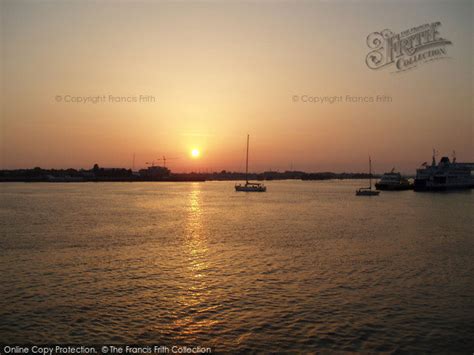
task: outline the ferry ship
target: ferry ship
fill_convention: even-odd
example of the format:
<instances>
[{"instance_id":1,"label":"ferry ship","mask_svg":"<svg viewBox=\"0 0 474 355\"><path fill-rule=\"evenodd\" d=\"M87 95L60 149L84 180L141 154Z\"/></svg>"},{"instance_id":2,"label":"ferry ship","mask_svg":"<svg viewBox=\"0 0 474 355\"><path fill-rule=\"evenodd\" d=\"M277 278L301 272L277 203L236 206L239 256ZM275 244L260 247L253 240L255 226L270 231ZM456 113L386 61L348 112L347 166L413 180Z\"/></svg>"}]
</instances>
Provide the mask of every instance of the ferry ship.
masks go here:
<instances>
[{"instance_id":1,"label":"ferry ship","mask_svg":"<svg viewBox=\"0 0 474 355\"><path fill-rule=\"evenodd\" d=\"M398 172L395 172L395 169L392 169L392 171L384 174L381 178L375 185L377 190L387 190L391 191L408 190L412 189L412 184Z\"/></svg>"},{"instance_id":2,"label":"ferry ship","mask_svg":"<svg viewBox=\"0 0 474 355\"><path fill-rule=\"evenodd\" d=\"M452 163L448 157L442 157L438 164L436 162L435 153L433 153L432 164L428 166L427 163L423 163L423 167L417 170L414 186L414 191L444 191L454 189L467 189L474 188L474 163L458 163L454 156Z\"/></svg>"}]
</instances>

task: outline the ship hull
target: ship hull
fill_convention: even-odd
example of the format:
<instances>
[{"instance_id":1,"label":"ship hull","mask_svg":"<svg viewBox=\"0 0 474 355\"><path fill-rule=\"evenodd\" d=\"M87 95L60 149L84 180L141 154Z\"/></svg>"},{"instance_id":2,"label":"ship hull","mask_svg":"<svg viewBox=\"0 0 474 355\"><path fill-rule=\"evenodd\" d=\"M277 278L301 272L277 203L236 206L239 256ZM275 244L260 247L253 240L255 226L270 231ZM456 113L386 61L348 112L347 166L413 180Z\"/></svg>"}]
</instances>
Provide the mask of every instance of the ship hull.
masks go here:
<instances>
[{"instance_id":1,"label":"ship hull","mask_svg":"<svg viewBox=\"0 0 474 355\"><path fill-rule=\"evenodd\" d=\"M395 191L412 190L414 186L410 185L392 185L382 184L376 183L375 186L377 190L386 191Z\"/></svg>"},{"instance_id":2,"label":"ship hull","mask_svg":"<svg viewBox=\"0 0 474 355\"><path fill-rule=\"evenodd\" d=\"M441 192L445 191L464 190L470 189L474 188L474 184L434 184L426 183L428 182L422 180L420 181L415 180L414 189L415 192Z\"/></svg>"}]
</instances>

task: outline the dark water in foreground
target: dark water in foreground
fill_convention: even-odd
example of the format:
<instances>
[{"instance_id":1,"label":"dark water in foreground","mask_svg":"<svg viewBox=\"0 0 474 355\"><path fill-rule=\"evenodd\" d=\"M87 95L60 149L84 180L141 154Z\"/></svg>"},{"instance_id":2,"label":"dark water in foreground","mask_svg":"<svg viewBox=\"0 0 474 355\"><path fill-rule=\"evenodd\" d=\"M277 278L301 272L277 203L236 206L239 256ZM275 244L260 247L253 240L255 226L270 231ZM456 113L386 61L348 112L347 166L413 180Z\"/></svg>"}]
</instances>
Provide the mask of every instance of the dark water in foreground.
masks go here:
<instances>
[{"instance_id":1,"label":"dark water in foreground","mask_svg":"<svg viewBox=\"0 0 474 355\"><path fill-rule=\"evenodd\" d=\"M470 354L474 351L474 224L473 219L474 191L440 194L405 192L384 192L378 197L355 197L354 190L362 184L356 181L304 182L268 182L268 192L263 194L234 193L233 182L175 183L0 184L1 207L0 212L0 342L136 343L181 344L212 347L214 351L372 351L463 352Z\"/></svg>"}]
</instances>

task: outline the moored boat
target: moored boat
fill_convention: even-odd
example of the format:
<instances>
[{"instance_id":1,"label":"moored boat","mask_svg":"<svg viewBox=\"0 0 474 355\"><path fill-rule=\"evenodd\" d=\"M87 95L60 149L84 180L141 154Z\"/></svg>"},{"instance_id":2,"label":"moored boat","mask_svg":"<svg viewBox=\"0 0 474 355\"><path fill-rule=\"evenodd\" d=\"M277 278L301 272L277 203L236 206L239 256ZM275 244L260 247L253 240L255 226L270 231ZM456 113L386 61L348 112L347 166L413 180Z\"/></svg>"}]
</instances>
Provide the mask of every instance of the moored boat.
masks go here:
<instances>
[{"instance_id":1,"label":"moored boat","mask_svg":"<svg viewBox=\"0 0 474 355\"><path fill-rule=\"evenodd\" d=\"M371 159L369 155L369 187L366 187L360 188L357 190L356 191L356 195L359 196L378 196L380 192L372 189L372 178L371 163Z\"/></svg>"},{"instance_id":2,"label":"moored boat","mask_svg":"<svg viewBox=\"0 0 474 355\"><path fill-rule=\"evenodd\" d=\"M266 187L265 185L261 183L257 183L249 182L248 177L248 168L249 146L249 135L247 135L247 141L246 162L246 180L245 184L236 184L235 187L235 191L244 192L266 192Z\"/></svg>"},{"instance_id":3,"label":"moored boat","mask_svg":"<svg viewBox=\"0 0 474 355\"><path fill-rule=\"evenodd\" d=\"M375 185L376 189L379 190L397 191L404 190L409 190L413 188L413 186L408 179L404 178L399 172L395 172L395 169L392 169L392 171L384 174L381 178Z\"/></svg>"}]
</instances>

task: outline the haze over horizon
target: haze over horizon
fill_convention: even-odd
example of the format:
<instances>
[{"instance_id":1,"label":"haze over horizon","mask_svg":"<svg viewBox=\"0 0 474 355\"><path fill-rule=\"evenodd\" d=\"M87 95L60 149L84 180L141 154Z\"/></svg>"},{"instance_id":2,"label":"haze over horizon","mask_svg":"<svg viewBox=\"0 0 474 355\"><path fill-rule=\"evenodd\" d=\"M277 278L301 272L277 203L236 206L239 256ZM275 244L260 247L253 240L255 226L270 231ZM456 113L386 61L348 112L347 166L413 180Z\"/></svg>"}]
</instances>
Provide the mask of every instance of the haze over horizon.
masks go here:
<instances>
[{"instance_id":1,"label":"haze over horizon","mask_svg":"<svg viewBox=\"0 0 474 355\"><path fill-rule=\"evenodd\" d=\"M433 147L439 151L439 157L456 153L459 161L474 161L473 128L473 1L361 2L165 2L21 1L3 0L1 4L1 77L2 123L0 168L91 168L94 163L107 167L131 167L134 153L136 169L164 155L169 159L167 166L173 171L244 171L246 134L250 134L250 171L281 170L366 172L368 154L372 156L375 173L381 173L395 167L402 172L411 173L424 161L430 162ZM370 70L364 62L369 51L365 40L370 33L388 28L396 33L434 21L441 21L440 35L453 43L447 47L448 58L423 64L412 70L396 74L392 68ZM314 97L343 97L343 103L302 103L303 95ZM109 102L109 95L116 97L153 97L155 102ZM89 103L65 102L67 97L93 97L106 96L105 102ZM347 97L389 97L391 102L344 102ZM192 149L200 150L198 156L191 156Z\"/></svg>"}]
</instances>

